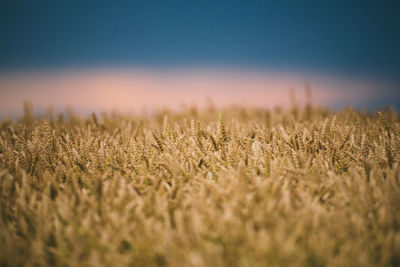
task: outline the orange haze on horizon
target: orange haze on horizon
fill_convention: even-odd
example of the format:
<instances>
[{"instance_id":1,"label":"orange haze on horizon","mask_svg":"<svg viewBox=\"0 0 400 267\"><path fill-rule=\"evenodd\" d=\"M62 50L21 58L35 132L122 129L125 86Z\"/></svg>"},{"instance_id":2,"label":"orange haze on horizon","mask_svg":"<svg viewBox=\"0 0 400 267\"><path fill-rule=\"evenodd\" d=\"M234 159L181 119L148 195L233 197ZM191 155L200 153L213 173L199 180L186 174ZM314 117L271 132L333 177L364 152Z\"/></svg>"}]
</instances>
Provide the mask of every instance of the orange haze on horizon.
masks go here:
<instances>
[{"instance_id":1,"label":"orange haze on horizon","mask_svg":"<svg viewBox=\"0 0 400 267\"><path fill-rule=\"evenodd\" d=\"M198 71L176 71L164 72L137 70L88 70L84 71L75 71L31 73L17 73L5 75L0 75L0 115L22 114L22 102L27 101L32 102L35 109L43 110L50 106L59 111L69 107L78 112L85 111L107 111L116 110L122 112L140 112L144 110L155 110L165 108L176 110L182 107L182 104L204 107L209 99L218 107L230 105L243 105L270 108L279 105L287 107L290 103L290 90L294 91L297 104L304 104L306 100L306 80L310 82L312 94L312 100L314 104L332 107L343 105L357 104L370 101L376 97L380 83L357 79L334 78L323 76L313 76L290 73L284 73L206 70Z\"/></svg>"}]
</instances>

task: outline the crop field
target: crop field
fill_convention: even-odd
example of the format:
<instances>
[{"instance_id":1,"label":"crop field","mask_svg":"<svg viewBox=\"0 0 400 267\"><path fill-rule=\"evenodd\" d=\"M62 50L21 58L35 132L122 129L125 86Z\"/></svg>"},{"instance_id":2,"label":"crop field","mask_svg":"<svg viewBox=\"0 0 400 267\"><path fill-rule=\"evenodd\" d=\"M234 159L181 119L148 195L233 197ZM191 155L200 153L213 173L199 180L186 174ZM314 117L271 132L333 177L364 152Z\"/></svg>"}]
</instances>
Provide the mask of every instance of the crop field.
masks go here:
<instances>
[{"instance_id":1,"label":"crop field","mask_svg":"<svg viewBox=\"0 0 400 267\"><path fill-rule=\"evenodd\" d=\"M161 111L151 115L95 114L84 116L48 112L36 117L27 104L24 115L16 120L3 120L0 124L0 266L376 266L400 266L400 117L393 109L367 113L349 108L337 111L312 106L267 110L237 107L199 110L189 108L180 112Z\"/></svg>"}]
</instances>

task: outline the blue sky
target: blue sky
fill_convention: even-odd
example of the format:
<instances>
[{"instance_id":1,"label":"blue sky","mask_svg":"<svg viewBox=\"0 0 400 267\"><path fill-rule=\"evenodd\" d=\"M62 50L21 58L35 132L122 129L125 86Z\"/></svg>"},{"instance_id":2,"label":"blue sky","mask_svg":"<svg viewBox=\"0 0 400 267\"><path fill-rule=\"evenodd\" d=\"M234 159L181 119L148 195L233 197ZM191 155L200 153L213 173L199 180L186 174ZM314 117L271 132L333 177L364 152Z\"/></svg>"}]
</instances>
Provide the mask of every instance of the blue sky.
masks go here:
<instances>
[{"instance_id":1,"label":"blue sky","mask_svg":"<svg viewBox=\"0 0 400 267\"><path fill-rule=\"evenodd\" d=\"M0 6L0 68L51 68L59 66L122 65L145 66L192 65L245 66L251 68L283 68L362 73L393 76L400 75L400 1L239 1L235 0L223 1L151 1L29 1L2 0Z\"/></svg>"},{"instance_id":2,"label":"blue sky","mask_svg":"<svg viewBox=\"0 0 400 267\"><path fill-rule=\"evenodd\" d=\"M294 71L384 79L399 82L400 73L400 1L308 1L265 1L209 0L195 1L185 0L101 1L57 1L1 0L0 5L0 74L18 71L91 68L145 68L149 69L198 67L211 68L235 68L255 70ZM400 96L391 88L396 100Z\"/></svg>"}]
</instances>

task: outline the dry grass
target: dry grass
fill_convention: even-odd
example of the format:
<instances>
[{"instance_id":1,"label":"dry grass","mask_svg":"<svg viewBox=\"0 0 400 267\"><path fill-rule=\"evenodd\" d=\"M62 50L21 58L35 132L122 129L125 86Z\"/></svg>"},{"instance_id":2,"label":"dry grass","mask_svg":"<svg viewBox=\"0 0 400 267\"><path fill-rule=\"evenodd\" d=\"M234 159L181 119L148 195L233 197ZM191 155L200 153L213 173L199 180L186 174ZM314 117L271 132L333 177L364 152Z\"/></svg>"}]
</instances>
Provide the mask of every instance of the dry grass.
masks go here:
<instances>
[{"instance_id":1,"label":"dry grass","mask_svg":"<svg viewBox=\"0 0 400 267\"><path fill-rule=\"evenodd\" d=\"M180 113L163 112L149 117L135 117L119 115L86 118L71 114L66 120L60 115L50 113L42 117L33 117L28 108L19 122L3 121L0 126L0 265L7 266L226 266L398 266L400 261L400 123L398 115L392 111L367 114L349 109L337 112L309 106L303 109L265 111L248 108L234 108L222 110L221 116L213 109L202 111L190 110Z\"/></svg>"}]
</instances>

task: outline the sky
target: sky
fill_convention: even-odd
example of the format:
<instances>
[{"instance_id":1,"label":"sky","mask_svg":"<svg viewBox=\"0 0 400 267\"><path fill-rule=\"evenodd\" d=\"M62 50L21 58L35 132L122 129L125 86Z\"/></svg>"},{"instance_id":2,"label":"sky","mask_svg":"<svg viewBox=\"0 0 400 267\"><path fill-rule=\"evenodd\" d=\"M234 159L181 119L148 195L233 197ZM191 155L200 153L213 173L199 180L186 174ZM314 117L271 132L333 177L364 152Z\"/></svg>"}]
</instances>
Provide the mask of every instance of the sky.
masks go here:
<instances>
[{"instance_id":1,"label":"sky","mask_svg":"<svg viewBox=\"0 0 400 267\"><path fill-rule=\"evenodd\" d=\"M98 99L106 99L120 91L126 92L114 97L113 106L128 109L127 95L136 99L135 106L161 106L165 95L187 95L178 101L194 101L200 97L213 97L218 100L220 95L232 94L230 103L237 103L244 99L250 104L264 105L257 96L280 94L283 88L303 88L306 80L319 86L315 89L318 94L327 96L318 100L320 104L335 107L351 104L363 108L374 108L388 104L400 108L400 1L341 1L288 1L234 0L194 1L188 0L98 1L57 1L1 0L0 5L0 104L9 108L0 108L0 113L14 112L22 107L21 101L33 99L40 105L73 106L76 101L62 102L77 92L86 92L87 100L83 99L79 109L106 108L103 100L90 104L90 94L95 94ZM234 86L237 76L246 81L246 91L238 93L241 89ZM173 90L177 83L181 83L181 91ZM75 90L60 89L73 85ZM160 98L154 103L147 99ZM337 90L336 98L330 94ZM146 83L141 90L138 85ZM278 104L270 101L266 105ZM197 86L202 83L208 88ZM231 84L231 91L226 84Z\"/></svg>"}]
</instances>

